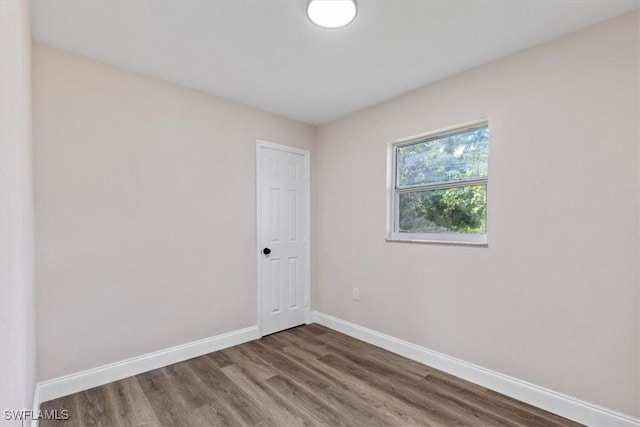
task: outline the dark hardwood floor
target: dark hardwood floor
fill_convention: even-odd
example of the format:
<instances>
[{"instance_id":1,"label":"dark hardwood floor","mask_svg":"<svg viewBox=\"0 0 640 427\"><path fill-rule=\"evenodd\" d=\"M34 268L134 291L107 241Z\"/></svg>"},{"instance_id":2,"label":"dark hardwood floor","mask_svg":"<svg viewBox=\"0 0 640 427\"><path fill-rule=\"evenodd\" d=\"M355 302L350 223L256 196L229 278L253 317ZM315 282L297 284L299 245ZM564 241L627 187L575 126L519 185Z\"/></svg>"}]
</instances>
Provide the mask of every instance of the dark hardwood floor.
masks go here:
<instances>
[{"instance_id":1,"label":"dark hardwood floor","mask_svg":"<svg viewBox=\"0 0 640 427\"><path fill-rule=\"evenodd\" d=\"M66 421L40 421L42 426L352 426L574 426L578 424L320 326L313 324L281 332L261 339L122 380L42 404L42 410L70 410L70 418Z\"/></svg>"}]
</instances>

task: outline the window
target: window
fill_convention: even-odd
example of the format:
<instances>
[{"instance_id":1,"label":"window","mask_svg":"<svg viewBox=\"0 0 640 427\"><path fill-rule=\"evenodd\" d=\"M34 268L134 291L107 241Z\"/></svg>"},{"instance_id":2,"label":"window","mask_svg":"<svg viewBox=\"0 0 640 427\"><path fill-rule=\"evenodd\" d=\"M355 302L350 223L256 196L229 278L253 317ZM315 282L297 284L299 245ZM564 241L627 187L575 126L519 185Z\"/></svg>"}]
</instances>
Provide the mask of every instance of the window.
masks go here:
<instances>
[{"instance_id":1,"label":"window","mask_svg":"<svg viewBox=\"0 0 640 427\"><path fill-rule=\"evenodd\" d=\"M487 244L486 226L489 136L488 123L481 123L431 135L405 142L392 144L393 184L391 188L392 211L390 217L391 227L390 240L406 240Z\"/></svg>"}]
</instances>

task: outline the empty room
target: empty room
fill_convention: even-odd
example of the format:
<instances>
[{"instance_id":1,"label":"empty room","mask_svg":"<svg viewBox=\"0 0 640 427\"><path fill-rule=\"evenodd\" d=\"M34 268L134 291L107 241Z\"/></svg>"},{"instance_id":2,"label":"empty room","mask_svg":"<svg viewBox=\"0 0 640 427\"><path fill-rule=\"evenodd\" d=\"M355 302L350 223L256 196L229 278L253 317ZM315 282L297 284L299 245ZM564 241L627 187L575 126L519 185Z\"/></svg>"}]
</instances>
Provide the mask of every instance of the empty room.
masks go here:
<instances>
[{"instance_id":1,"label":"empty room","mask_svg":"<svg viewBox=\"0 0 640 427\"><path fill-rule=\"evenodd\" d=\"M160 426L547 426L640 427L640 0L0 0L0 423L1 427Z\"/></svg>"}]
</instances>

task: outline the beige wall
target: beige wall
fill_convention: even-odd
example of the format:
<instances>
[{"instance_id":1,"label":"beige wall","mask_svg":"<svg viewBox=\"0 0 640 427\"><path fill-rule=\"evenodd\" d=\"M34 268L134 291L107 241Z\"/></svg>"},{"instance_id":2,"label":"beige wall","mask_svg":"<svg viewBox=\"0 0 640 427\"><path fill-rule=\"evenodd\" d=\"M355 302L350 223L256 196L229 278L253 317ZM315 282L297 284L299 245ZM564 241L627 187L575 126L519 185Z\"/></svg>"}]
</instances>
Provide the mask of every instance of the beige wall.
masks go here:
<instances>
[{"instance_id":1,"label":"beige wall","mask_svg":"<svg viewBox=\"0 0 640 427\"><path fill-rule=\"evenodd\" d=\"M33 229L31 115L31 45L28 3L23 1L0 1L0 362L0 410L32 409L35 380L35 305L33 271ZM6 421L3 413L0 422L2 426L23 425L20 421Z\"/></svg>"},{"instance_id":2,"label":"beige wall","mask_svg":"<svg viewBox=\"0 0 640 427\"><path fill-rule=\"evenodd\" d=\"M319 128L315 152L315 249L313 281L316 309L460 359L635 417L640 417L638 241L639 44L637 11L424 88ZM385 242L387 143L397 139L487 117L491 132L488 222L489 248ZM360 288L360 302L350 300L352 286Z\"/></svg>"},{"instance_id":3,"label":"beige wall","mask_svg":"<svg viewBox=\"0 0 640 427\"><path fill-rule=\"evenodd\" d=\"M39 380L45 380L256 324L255 201L255 139L260 139L310 149L316 132L312 127L228 101L126 71L42 45L34 45L35 192L36 202Z\"/></svg>"}]
</instances>

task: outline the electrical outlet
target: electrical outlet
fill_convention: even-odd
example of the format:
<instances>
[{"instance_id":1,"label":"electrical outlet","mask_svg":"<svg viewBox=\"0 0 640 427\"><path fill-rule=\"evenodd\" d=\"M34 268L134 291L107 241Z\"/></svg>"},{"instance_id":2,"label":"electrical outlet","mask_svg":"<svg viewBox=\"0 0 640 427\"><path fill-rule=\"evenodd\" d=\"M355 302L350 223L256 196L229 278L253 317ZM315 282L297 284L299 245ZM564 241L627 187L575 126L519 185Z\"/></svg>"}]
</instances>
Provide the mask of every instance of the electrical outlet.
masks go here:
<instances>
[{"instance_id":1,"label":"electrical outlet","mask_svg":"<svg viewBox=\"0 0 640 427\"><path fill-rule=\"evenodd\" d=\"M352 299L356 301L359 301L359 288L353 288L352 293Z\"/></svg>"}]
</instances>

